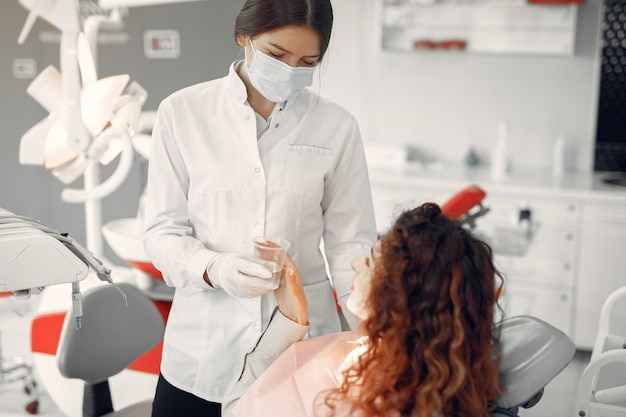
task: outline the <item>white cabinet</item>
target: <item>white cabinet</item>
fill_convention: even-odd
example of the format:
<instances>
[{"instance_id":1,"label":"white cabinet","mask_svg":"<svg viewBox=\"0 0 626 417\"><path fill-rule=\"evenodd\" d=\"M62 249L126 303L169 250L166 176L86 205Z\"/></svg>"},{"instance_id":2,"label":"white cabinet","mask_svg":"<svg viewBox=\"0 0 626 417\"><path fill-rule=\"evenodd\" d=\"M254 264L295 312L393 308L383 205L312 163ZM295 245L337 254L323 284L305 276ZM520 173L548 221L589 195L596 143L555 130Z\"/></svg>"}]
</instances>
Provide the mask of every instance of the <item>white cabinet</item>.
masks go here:
<instances>
[{"instance_id":1,"label":"white cabinet","mask_svg":"<svg viewBox=\"0 0 626 417\"><path fill-rule=\"evenodd\" d=\"M626 285L626 204L592 203L585 204L583 212L579 267L578 274L578 289L577 306L574 317L575 325L574 340L577 346L591 349L596 335L601 307L608 295L617 288ZM618 331L622 334L626 334L626 311L621 311L621 320L612 320L613 323L621 323L624 327ZM611 328L611 333L618 333Z\"/></svg>"},{"instance_id":2,"label":"white cabinet","mask_svg":"<svg viewBox=\"0 0 626 417\"><path fill-rule=\"evenodd\" d=\"M575 295L575 271L577 239L577 229L579 222L580 204L575 200L554 198L540 198L528 193L505 191L490 191L488 186L482 186L488 193L483 204L491 209L487 215L477 220L476 232L484 237L493 247L496 257L496 265L505 277L502 305L506 316L519 315L530 315L543 319L571 336L573 332L572 317ZM416 184L379 180L373 176L372 189L377 226L380 233L384 233L400 211L414 207L428 201L442 204L465 186L458 183ZM515 247L519 242L500 238L503 233L517 230L520 209L530 210L532 222L537 227L524 253L516 252Z\"/></svg>"},{"instance_id":3,"label":"white cabinet","mask_svg":"<svg viewBox=\"0 0 626 417\"><path fill-rule=\"evenodd\" d=\"M505 293L504 305L505 309L505 316L510 316L527 315L537 317L547 322L560 329L571 338L572 318L572 313L574 305L573 294L573 288L558 288L544 287L517 281L509 277Z\"/></svg>"},{"instance_id":4,"label":"white cabinet","mask_svg":"<svg viewBox=\"0 0 626 417\"><path fill-rule=\"evenodd\" d=\"M439 173L391 171L379 173L375 170L370 176L378 231L384 233L400 210L414 207L426 201L442 203L466 186L473 183L482 187L488 194L483 204L491 209L487 215L477 220L477 230L494 248L496 266L506 275L502 302L506 315L531 315L545 320L568 334L580 349L591 349L597 332L600 309L607 296L616 288L626 285L626 189L609 189L600 185L591 176L565 177L557 185L549 175L526 175L501 183L491 181L488 176L463 172L443 172ZM516 235L501 232L513 231L521 208L530 210L534 232L526 251L516 252ZM626 335L626 309L622 313L623 331Z\"/></svg>"},{"instance_id":5,"label":"white cabinet","mask_svg":"<svg viewBox=\"0 0 626 417\"><path fill-rule=\"evenodd\" d=\"M529 315L537 317L550 323L570 336L573 334L572 316L575 298L575 268L577 252L580 203L572 199L540 197L522 192L510 192L504 193L490 192L485 200L485 205L490 208L490 212L477 222L478 232L482 233L494 249L496 266L504 277L503 305L506 316ZM530 235L520 226L519 219L522 209L530 214Z\"/></svg>"}]
</instances>

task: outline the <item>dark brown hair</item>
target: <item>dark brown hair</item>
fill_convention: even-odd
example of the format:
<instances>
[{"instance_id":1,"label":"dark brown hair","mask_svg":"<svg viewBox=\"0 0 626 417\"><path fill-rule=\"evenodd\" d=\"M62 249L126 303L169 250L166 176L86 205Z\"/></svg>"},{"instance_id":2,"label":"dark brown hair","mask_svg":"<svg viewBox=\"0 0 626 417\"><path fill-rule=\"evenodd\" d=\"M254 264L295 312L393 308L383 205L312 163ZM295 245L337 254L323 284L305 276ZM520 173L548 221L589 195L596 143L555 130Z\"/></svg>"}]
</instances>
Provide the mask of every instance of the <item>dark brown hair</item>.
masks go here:
<instances>
[{"instance_id":1,"label":"dark brown hair","mask_svg":"<svg viewBox=\"0 0 626 417\"><path fill-rule=\"evenodd\" d=\"M319 35L321 43L321 56L324 55L329 45L333 22L333 12L330 0L247 0L243 6L236 20L234 33L235 38L239 35L246 35L252 37L271 30L290 25L305 25L315 30Z\"/></svg>"},{"instance_id":2,"label":"dark brown hair","mask_svg":"<svg viewBox=\"0 0 626 417\"><path fill-rule=\"evenodd\" d=\"M354 413L364 417L393 415L410 416L482 417L495 407L497 397L501 391L498 377L499 335L493 330L494 314L497 304L497 288L501 283L501 278L493 263L491 248L458 223L442 215L440 206L428 203L400 215L391 229L381 240L381 255L375 259L370 292L366 304L369 315L362 325L369 342L366 351L352 367L345 371L343 384L327 396L325 403L332 409L348 400Z\"/></svg>"}]
</instances>

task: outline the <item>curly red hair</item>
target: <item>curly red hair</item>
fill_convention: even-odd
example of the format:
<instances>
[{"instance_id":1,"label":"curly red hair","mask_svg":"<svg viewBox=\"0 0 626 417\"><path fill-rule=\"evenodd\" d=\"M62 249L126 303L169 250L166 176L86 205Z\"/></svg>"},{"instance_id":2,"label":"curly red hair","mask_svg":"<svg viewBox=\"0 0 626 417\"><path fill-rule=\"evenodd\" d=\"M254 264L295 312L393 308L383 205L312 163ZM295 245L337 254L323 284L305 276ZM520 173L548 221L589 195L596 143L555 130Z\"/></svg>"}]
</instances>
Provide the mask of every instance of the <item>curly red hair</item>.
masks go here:
<instances>
[{"instance_id":1,"label":"curly red hair","mask_svg":"<svg viewBox=\"0 0 626 417\"><path fill-rule=\"evenodd\" d=\"M496 398L501 392L498 377L498 336L494 329L494 313L497 306L497 281L502 278L494 266L490 247L456 222L444 217L436 204L428 203L400 215L393 227L381 240L381 255L376 259L367 306L370 317L361 324L369 339L367 350L352 367L345 371L343 385L327 394L324 402L335 414L339 403L349 401L352 413L365 417L398 415L426 417L443 416L483 417L495 407Z\"/></svg>"}]
</instances>

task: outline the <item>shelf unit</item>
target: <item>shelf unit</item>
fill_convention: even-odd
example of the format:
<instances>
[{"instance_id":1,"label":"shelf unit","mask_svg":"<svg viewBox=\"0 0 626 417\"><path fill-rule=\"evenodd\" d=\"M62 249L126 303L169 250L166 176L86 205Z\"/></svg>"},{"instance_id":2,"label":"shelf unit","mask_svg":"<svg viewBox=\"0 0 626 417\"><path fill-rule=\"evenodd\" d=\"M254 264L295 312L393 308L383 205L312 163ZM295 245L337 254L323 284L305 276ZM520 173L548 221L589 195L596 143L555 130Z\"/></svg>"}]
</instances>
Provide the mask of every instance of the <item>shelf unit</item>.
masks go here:
<instances>
[{"instance_id":1,"label":"shelf unit","mask_svg":"<svg viewBox=\"0 0 626 417\"><path fill-rule=\"evenodd\" d=\"M427 5L414 0L382 0L381 24L382 48L389 51L414 51L419 50L460 51L476 53L507 54L527 54L569 56L574 54L578 4L547 5L503 0L498 2L474 0L470 1L437 1Z\"/></svg>"}]
</instances>

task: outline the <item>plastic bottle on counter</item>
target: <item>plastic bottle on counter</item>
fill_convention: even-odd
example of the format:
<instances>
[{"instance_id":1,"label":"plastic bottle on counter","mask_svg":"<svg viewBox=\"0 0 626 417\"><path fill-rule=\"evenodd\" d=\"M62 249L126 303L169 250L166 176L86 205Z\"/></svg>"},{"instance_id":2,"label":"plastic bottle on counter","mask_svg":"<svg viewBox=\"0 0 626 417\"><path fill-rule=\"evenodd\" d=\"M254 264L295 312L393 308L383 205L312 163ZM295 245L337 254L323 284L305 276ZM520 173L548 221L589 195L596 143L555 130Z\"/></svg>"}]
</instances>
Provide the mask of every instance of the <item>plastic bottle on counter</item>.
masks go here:
<instances>
[{"instance_id":1,"label":"plastic bottle on counter","mask_svg":"<svg viewBox=\"0 0 626 417\"><path fill-rule=\"evenodd\" d=\"M472 168L478 166L480 163L480 159L476 150L474 146L470 146L465 156L465 162L466 166Z\"/></svg>"},{"instance_id":2,"label":"plastic bottle on counter","mask_svg":"<svg viewBox=\"0 0 626 417\"><path fill-rule=\"evenodd\" d=\"M565 170L565 140L562 134L558 134L556 138L553 146L552 163L552 174L555 176L559 176L563 174Z\"/></svg>"},{"instance_id":3,"label":"plastic bottle on counter","mask_svg":"<svg viewBox=\"0 0 626 417\"><path fill-rule=\"evenodd\" d=\"M498 124L498 134L496 142L492 152L491 165L491 178L498 180L506 178L510 172L511 168L511 160L509 146L508 123L503 120Z\"/></svg>"}]
</instances>

